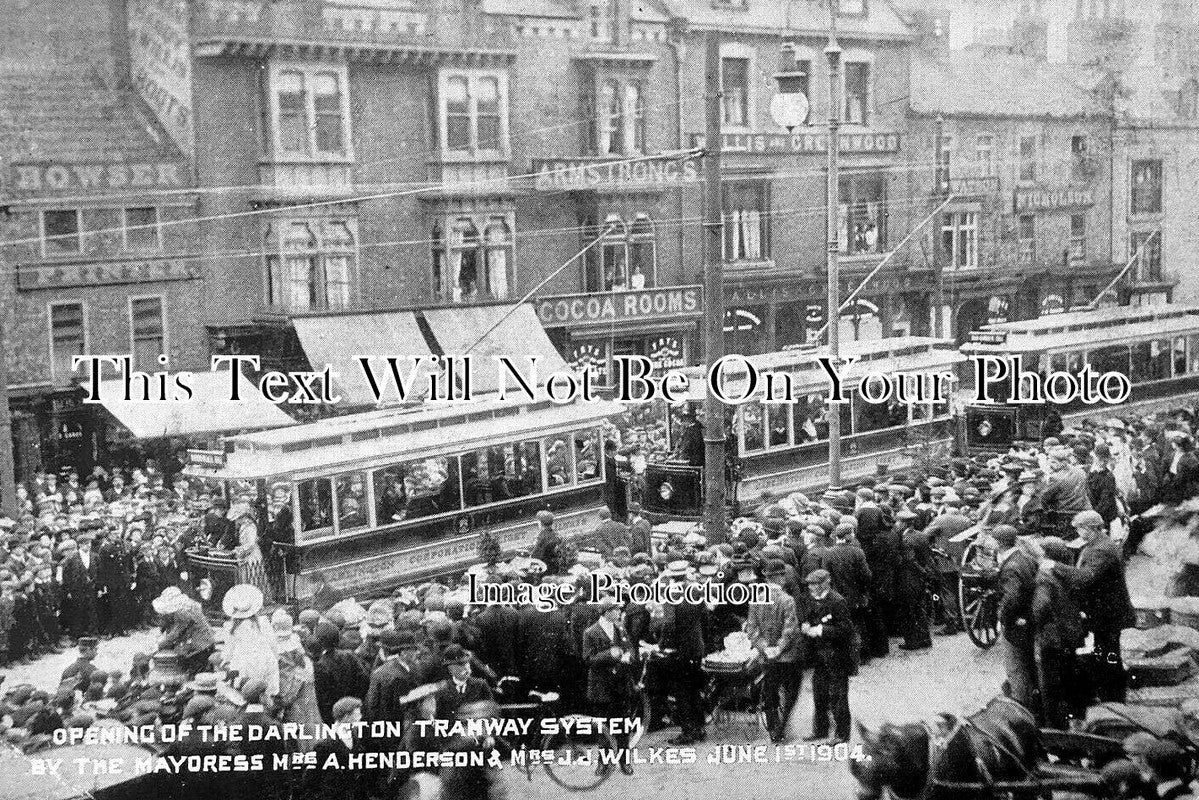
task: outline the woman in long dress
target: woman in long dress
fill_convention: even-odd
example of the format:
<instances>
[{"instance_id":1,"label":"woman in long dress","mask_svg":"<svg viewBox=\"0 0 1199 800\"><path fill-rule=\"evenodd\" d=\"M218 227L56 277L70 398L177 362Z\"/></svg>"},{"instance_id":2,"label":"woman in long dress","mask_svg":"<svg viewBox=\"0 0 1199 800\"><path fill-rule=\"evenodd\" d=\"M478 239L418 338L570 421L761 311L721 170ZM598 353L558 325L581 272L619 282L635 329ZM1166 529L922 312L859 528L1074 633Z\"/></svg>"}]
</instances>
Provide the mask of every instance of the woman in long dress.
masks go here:
<instances>
[{"instance_id":1,"label":"woman in long dress","mask_svg":"<svg viewBox=\"0 0 1199 800\"><path fill-rule=\"evenodd\" d=\"M268 620L260 615L264 600L262 592L258 587L246 584L238 584L227 592L222 603L222 608L228 619L224 626L225 634L222 655L225 668L238 674L237 688L251 681L261 681L266 688L264 698L274 698L279 693L279 668L275 632Z\"/></svg>"},{"instance_id":2,"label":"woman in long dress","mask_svg":"<svg viewBox=\"0 0 1199 800\"><path fill-rule=\"evenodd\" d=\"M284 609L277 609L272 616L271 622L276 638L280 688L278 699L280 705L279 716L284 723L298 723L304 726L303 730L314 733L322 721L316 693L314 665L308 656L294 630L293 618ZM310 750L316 740L300 739L300 750Z\"/></svg>"},{"instance_id":3,"label":"woman in long dress","mask_svg":"<svg viewBox=\"0 0 1199 800\"><path fill-rule=\"evenodd\" d=\"M235 507L230 513L237 526L238 546L233 550L237 560L237 583L255 586L262 592L265 598L271 598L271 592L266 573L264 558L259 543L258 527L253 518L253 508L247 505Z\"/></svg>"}]
</instances>

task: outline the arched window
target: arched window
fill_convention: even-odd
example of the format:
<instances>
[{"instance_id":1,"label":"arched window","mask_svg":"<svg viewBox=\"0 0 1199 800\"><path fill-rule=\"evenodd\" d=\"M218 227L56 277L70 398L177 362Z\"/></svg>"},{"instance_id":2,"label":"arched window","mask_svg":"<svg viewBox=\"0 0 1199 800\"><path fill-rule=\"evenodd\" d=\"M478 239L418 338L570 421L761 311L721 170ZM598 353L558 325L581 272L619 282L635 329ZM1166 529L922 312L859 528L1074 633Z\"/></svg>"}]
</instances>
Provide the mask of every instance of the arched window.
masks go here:
<instances>
[{"instance_id":1,"label":"arched window","mask_svg":"<svg viewBox=\"0 0 1199 800\"><path fill-rule=\"evenodd\" d=\"M324 232L323 238L325 282L324 288L325 298L325 307L331 309L346 309L351 305L353 266L356 250L354 233L346 221L330 221L323 226Z\"/></svg>"},{"instance_id":2,"label":"arched window","mask_svg":"<svg viewBox=\"0 0 1199 800\"><path fill-rule=\"evenodd\" d=\"M285 224L281 232L282 283L284 295L284 303L293 310L306 310L316 305L318 294L316 261L317 237L310 224L302 221L292 221Z\"/></svg>"},{"instance_id":3,"label":"arched window","mask_svg":"<svg viewBox=\"0 0 1199 800\"><path fill-rule=\"evenodd\" d=\"M603 291L624 290L628 288L628 228L617 214L610 214L605 218L600 264Z\"/></svg>"},{"instance_id":4,"label":"arched window","mask_svg":"<svg viewBox=\"0 0 1199 800\"><path fill-rule=\"evenodd\" d=\"M512 237L511 232L505 220L501 218L493 218L488 224L485 232L486 290L491 297L498 300L506 299L509 292L510 280L509 272L511 261Z\"/></svg>"},{"instance_id":5,"label":"arched window","mask_svg":"<svg viewBox=\"0 0 1199 800\"><path fill-rule=\"evenodd\" d=\"M645 213L638 213L635 218L629 232L629 289L636 290L654 286L656 282L656 236L652 220Z\"/></svg>"}]
</instances>

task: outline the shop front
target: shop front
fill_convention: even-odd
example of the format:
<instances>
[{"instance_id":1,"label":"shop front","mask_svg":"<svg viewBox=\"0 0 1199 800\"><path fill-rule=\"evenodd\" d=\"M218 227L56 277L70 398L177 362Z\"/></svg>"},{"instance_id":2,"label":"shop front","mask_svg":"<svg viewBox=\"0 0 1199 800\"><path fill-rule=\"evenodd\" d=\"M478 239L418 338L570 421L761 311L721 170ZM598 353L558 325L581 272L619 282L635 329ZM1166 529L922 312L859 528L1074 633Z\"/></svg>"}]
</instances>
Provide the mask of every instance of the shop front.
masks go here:
<instances>
[{"instance_id":1,"label":"shop front","mask_svg":"<svg viewBox=\"0 0 1199 800\"><path fill-rule=\"evenodd\" d=\"M650 360L656 372L690 365L700 354L698 328L703 310L703 286L689 285L662 288L546 296L539 298L535 304L538 318L563 357L573 369L591 368L601 386L613 386L614 358L618 356L644 356Z\"/></svg>"}]
</instances>

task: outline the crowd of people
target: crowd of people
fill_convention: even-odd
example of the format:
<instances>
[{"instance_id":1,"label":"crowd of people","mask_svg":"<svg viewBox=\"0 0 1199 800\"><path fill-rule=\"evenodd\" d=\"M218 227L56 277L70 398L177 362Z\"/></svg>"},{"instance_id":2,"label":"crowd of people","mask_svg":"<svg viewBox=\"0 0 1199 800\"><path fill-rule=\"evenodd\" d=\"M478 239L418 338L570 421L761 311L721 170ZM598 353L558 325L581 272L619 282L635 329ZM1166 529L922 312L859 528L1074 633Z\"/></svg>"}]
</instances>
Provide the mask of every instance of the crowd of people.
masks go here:
<instances>
[{"instance_id":1,"label":"crowd of people","mask_svg":"<svg viewBox=\"0 0 1199 800\"><path fill-rule=\"evenodd\" d=\"M762 700L772 741L783 742L804 674L810 669L814 706L809 741L844 742L850 738L850 680L872 660L891 657L893 639L902 650L923 650L960 629L952 582L962 536L979 529L996 576L1008 693L1050 727L1065 728L1095 700L1122 700L1126 689L1119 633L1134 622L1122 565L1141 534L1134 516L1160 502L1173 503L1199 494L1199 461L1194 454L1193 414L1087 423L1036 443L1018 443L1000 457L954 458L925 471L863 480L854 491L830 492L821 497L762 495L752 516L737 518L720 544L696 532L659 537L635 501L605 511L597 528L577 542L558 537L552 512L539 512L540 533L533 549L504 563L476 565L469 571L486 583L573 584L577 600L551 609L471 604L465 578L406 587L366 606L324 591L297 612L273 603L250 506L203 494L182 475L171 482L154 470L129 476L42 476L20 490L21 518L6 521L0 580L0 657L18 661L61 649L68 635L80 651L56 692L13 686L0 707L3 735L29 750L47 746L57 728L111 724L409 721L418 714L450 719L469 707L482 714L515 690L555 693L563 711L630 717L642 674L650 709L648 730L678 726L670 743L683 746L705 741L705 658L723 649L730 633L747 636L763 675ZM598 572L632 583L766 582L775 587L765 605L640 604L589 595L590 577ZM189 574L184 551L197 540L257 553L232 589L217 593ZM103 673L92 666L98 638L152 625L161 632L155 653L136 656L127 673ZM303 776L304 791L351 790L360 797L386 796L411 776L401 771L352 775L315 772ZM351 735L298 746L338 752L418 746L412 740L360 741ZM470 798L481 797L478 778L449 771L441 778ZM252 747L185 740L173 745L183 753ZM269 773L263 786L289 785L289 775ZM226 620L222 631L209 622L219 610Z\"/></svg>"}]
</instances>

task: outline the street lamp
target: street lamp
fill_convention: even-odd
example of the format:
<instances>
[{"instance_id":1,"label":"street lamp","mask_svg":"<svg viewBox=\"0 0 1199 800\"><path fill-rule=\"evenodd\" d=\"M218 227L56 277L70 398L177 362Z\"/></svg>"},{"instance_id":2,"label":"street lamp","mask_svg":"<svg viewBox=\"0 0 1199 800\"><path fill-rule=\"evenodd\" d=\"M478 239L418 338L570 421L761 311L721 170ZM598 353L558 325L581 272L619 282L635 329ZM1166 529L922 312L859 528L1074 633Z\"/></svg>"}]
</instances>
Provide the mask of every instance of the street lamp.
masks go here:
<instances>
[{"instance_id":1,"label":"street lamp","mask_svg":"<svg viewBox=\"0 0 1199 800\"><path fill-rule=\"evenodd\" d=\"M837 0L830 0L830 27L828 43L824 51L829 68L829 105L826 179L827 183L826 214L827 236L827 323L830 361L835 367L839 367L839 334L840 312L839 285L839 136L840 114L840 63L842 52L836 38ZM828 416L829 446L829 492L839 491L841 486L841 451L840 410L838 406Z\"/></svg>"}]
</instances>

